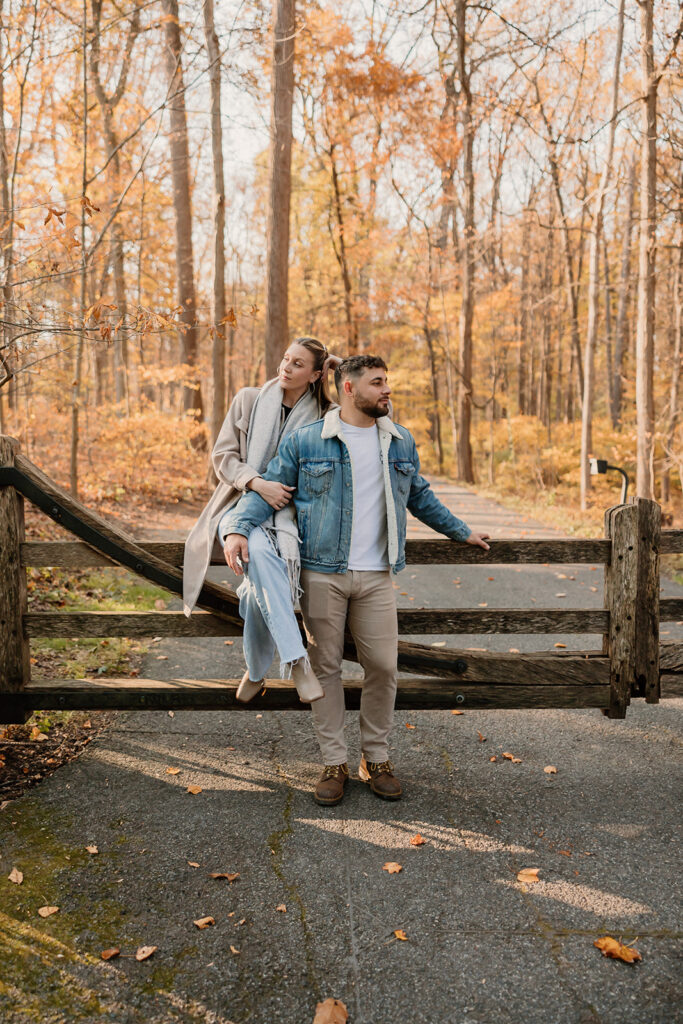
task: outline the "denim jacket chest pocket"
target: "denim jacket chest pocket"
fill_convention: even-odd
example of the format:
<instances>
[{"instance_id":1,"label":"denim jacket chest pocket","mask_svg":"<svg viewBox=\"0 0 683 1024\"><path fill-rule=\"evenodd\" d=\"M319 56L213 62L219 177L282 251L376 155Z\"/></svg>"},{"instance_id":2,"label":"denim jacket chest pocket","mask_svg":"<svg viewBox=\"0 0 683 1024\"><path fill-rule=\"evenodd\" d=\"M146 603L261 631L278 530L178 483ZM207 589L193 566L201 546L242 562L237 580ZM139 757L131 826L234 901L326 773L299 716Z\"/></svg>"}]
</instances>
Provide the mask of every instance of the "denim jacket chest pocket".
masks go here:
<instances>
[{"instance_id":1,"label":"denim jacket chest pocket","mask_svg":"<svg viewBox=\"0 0 683 1024\"><path fill-rule=\"evenodd\" d=\"M329 491L333 480L333 462L328 460L306 460L301 463L300 471L300 483L305 493L312 496L321 496Z\"/></svg>"},{"instance_id":2,"label":"denim jacket chest pocket","mask_svg":"<svg viewBox=\"0 0 683 1024\"><path fill-rule=\"evenodd\" d=\"M404 502L407 500L410 490L412 479L415 472L415 465L410 461L404 460L398 461L391 462L391 467L394 471L393 475L397 494Z\"/></svg>"}]
</instances>

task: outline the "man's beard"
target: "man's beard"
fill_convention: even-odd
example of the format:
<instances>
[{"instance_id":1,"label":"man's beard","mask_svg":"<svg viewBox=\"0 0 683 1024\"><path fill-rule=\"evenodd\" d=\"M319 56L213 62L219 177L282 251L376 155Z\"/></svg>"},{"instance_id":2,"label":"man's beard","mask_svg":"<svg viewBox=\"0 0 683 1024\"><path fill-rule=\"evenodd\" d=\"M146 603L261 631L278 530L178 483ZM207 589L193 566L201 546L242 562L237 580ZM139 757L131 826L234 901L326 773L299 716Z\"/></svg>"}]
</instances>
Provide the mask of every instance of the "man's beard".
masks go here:
<instances>
[{"instance_id":1,"label":"man's beard","mask_svg":"<svg viewBox=\"0 0 683 1024\"><path fill-rule=\"evenodd\" d=\"M374 403L355 394L354 393L353 398L355 407L361 412L368 416L376 419L387 415L388 411L388 401L381 405Z\"/></svg>"}]
</instances>

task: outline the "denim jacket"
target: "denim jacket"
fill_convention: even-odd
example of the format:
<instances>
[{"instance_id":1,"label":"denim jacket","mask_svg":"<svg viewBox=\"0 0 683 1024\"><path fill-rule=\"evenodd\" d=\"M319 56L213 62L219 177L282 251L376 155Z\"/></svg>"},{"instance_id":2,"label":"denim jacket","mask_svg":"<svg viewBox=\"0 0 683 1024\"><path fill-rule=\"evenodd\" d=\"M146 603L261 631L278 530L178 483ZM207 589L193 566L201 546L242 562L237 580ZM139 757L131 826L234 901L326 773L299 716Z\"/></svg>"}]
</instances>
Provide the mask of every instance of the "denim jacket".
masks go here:
<instances>
[{"instance_id":1,"label":"denim jacket","mask_svg":"<svg viewBox=\"0 0 683 1024\"><path fill-rule=\"evenodd\" d=\"M351 459L344 437L339 408L332 408L323 419L294 431L285 439L263 475L264 479L295 487L293 499L296 510L302 567L324 573L346 573L348 566L353 516L353 475ZM393 423L388 416L377 420L387 513L388 558L395 573L405 568L406 509L428 526L454 540L465 541L472 532L466 523L454 516L436 496L428 483L420 474L420 463L414 439L406 428ZM251 491L222 517L219 527L221 541L232 532L246 536L272 514L272 507L256 492Z\"/></svg>"}]
</instances>

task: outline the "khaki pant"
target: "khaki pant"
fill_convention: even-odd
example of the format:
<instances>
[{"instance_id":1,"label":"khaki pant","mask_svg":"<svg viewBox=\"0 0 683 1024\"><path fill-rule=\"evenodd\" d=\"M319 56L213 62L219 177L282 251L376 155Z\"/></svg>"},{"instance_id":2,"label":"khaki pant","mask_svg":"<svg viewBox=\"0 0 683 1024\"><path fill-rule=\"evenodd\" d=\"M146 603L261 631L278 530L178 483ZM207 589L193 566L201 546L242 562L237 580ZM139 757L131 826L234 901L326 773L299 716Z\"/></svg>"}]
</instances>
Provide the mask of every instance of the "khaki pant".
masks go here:
<instances>
[{"instance_id":1,"label":"khaki pant","mask_svg":"<svg viewBox=\"0 0 683 1024\"><path fill-rule=\"evenodd\" d=\"M344 731L345 702L341 676L345 627L347 622L365 673L360 706L360 731L362 752L369 761L385 761L388 756L388 740L392 726L396 690L398 630L395 598L389 571L349 571L343 574L326 574L304 569L301 576L303 591L301 607L309 642L308 650L312 666L325 692L325 697L311 704L315 730L324 764L341 764L348 760Z\"/></svg>"}]
</instances>

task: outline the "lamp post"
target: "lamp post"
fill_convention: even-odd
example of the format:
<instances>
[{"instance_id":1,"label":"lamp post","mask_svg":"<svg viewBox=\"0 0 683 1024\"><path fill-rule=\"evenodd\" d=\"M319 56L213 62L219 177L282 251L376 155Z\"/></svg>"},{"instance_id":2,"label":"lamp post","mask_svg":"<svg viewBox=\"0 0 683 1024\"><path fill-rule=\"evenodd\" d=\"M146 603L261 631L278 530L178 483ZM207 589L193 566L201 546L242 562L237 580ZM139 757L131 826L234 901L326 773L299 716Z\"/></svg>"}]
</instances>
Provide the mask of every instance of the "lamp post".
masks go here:
<instances>
[{"instance_id":1,"label":"lamp post","mask_svg":"<svg viewBox=\"0 0 683 1024\"><path fill-rule=\"evenodd\" d=\"M618 472L622 475L622 484L621 503L625 505L626 501L629 482L628 474L620 467L609 465L606 459L589 458L591 475L606 474L608 470L612 470Z\"/></svg>"}]
</instances>

